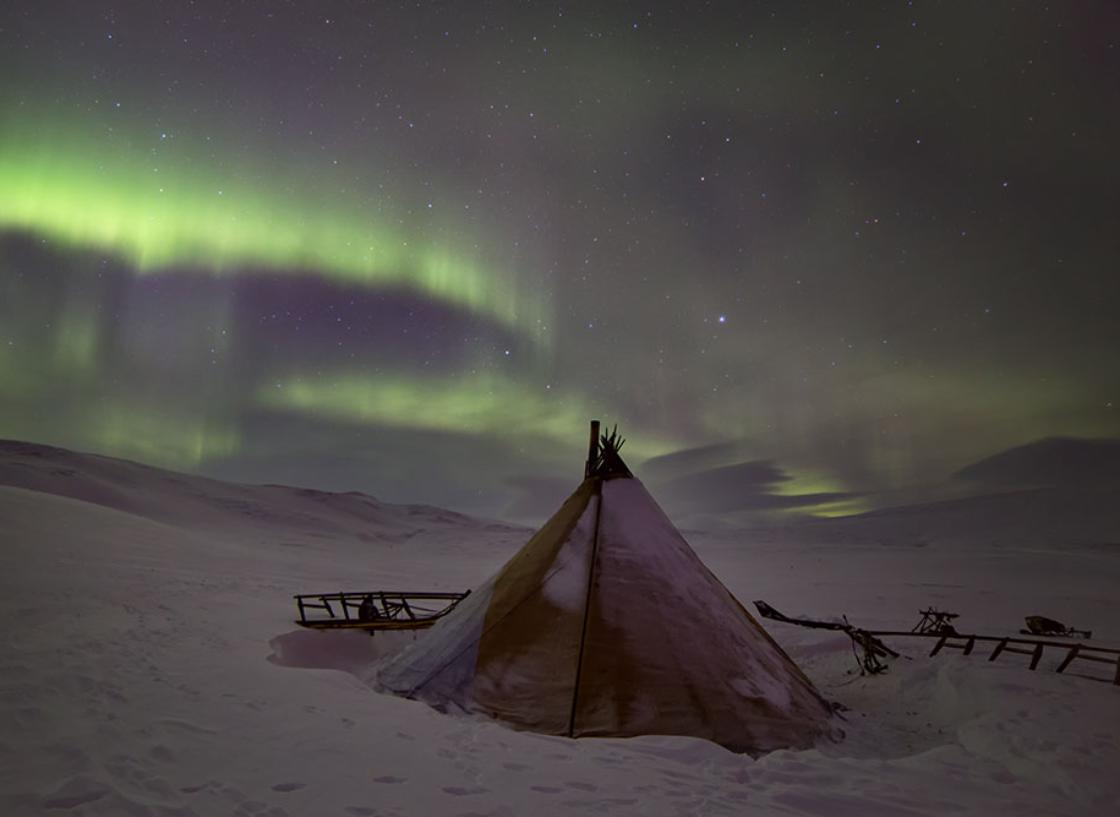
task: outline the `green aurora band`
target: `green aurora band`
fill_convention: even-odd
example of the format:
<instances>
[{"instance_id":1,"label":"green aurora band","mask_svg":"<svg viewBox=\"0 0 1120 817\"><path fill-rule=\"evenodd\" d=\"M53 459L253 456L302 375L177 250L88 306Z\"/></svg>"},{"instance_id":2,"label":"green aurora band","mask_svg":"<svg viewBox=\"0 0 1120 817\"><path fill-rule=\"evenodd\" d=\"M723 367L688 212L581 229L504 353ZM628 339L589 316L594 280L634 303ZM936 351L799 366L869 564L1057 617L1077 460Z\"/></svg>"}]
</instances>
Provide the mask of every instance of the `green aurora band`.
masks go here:
<instances>
[{"instance_id":1,"label":"green aurora band","mask_svg":"<svg viewBox=\"0 0 1120 817\"><path fill-rule=\"evenodd\" d=\"M126 261L137 275L177 270L223 275L255 274L314 275L344 287L407 290L477 315L547 347L544 297L524 299L516 281L419 234L380 225L402 222L379 214L380 224L359 215L363 209L354 196L331 194L325 180L303 187L295 177L271 174L250 162L236 162L237 172L224 176L221 163L196 161L177 149L162 155L115 135L78 127L64 129L92 136L59 140L57 128L15 130L6 122L0 130L0 229L37 236L79 252L109 253ZM480 436L521 435L546 440L558 449L570 449L590 416L623 424L636 462L677 450L688 443L631 424L588 397L572 394L562 397L503 375L433 378L399 375L378 378L338 371L333 375L307 377L296 374L255 387L252 402L267 409L331 421ZM135 459L165 467L193 469L238 453L244 442L237 417L162 408L139 395L104 393L81 413L39 418L29 408L21 422L0 417L0 433ZM0 394L16 406L32 394L92 386L98 379L102 339L95 312L72 304L31 356L0 347ZM790 496L843 490L835 481L797 475L778 492ZM856 498L800 510L837 516L866 509Z\"/></svg>"},{"instance_id":2,"label":"green aurora band","mask_svg":"<svg viewBox=\"0 0 1120 817\"><path fill-rule=\"evenodd\" d=\"M224 179L211 163L193 161L176 151L161 157L152 150L126 149L120 138L59 141L52 132L22 132L5 125L0 134L0 229L27 232L75 249L108 252L125 260L140 274L173 269L200 269L216 275L256 272L317 275L343 286L406 289L498 323L545 345L544 299L521 299L516 280L488 269L452 248L376 224L361 214L365 208L351 195L329 193L324 181L311 190L297 182L238 164L236 173Z\"/></svg>"},{"instance_id":3,"label":"green aurora band","mask_svg":"<svg viewBox=\"0 0 1120 817\"><path fill-rule=\"evenodd\" d=\"M547 439L559 449L573 449L573 441L590 417L599 417L608 424L618 421L633 442L626 445L632 464L681 449L683 441L658 437L656 433L595 408L590 401L574 397L559 400L505 377L489 375L460 378L395 379L342 373L332 376L293 379L259 389L257 402L265 408L336 421L382 424L399 428L492 436L524 437L536 441ZM772 493L791 498L846 492L844 484L821 471L792 469L789 481L778 483ZM791 507L780 513L822 516L846 516L872 508L861 496Z\"/></svg>"},{"instance_id":4,"label":"green aurora band","mask_svg":"<svg viewBox=\"0 0 1120 817\"><path fill-rule=\"evenodd\" d=\"M171 468L196 468L209 461L233 455L239 450L242 441L236 423L229 421L212 421L195 413L171 412L146 406L117 402L91 410L84 418L82 436L100 451L108 451L117 456Z\"/></svg>"},{"instance_id":5,"label":"green aurora band","mask_svg":"<svg viewBox=\"0 0 1120 817\"><path fill-rule=\"evenodd\" d=\"M339 372L336 376L297 377L272 385L261 386L257 394L258 403L267 408L338 421L379 424L420 430L481 435L523 435L533 439L544 438L563 448L582 445L581 433L590 417L599 417L607 423L624 421L576 396L561 398L505 377L491 374L438 378L373 377ZM665 454L680 447L679 442L662 439L633 428L634 443L626 448L640 458Z\"/></svg>"}]
</instances>

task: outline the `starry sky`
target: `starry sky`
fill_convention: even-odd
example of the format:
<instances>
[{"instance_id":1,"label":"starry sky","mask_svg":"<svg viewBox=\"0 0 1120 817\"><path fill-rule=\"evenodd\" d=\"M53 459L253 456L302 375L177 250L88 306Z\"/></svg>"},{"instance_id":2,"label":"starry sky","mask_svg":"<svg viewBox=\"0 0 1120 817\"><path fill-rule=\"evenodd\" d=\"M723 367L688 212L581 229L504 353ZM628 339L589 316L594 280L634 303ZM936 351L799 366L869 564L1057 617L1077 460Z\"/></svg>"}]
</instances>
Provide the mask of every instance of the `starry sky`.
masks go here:
<instances>
[{"instance_id":1,"label":"starry sky","mask_svg":"<svg viewBox=\"0 0 1120 817\"><path fill-rule=\"evenodd\" d=\"M0 434L230 479L296 484L526 519L551 510L581 478L588 418L621 425L631 466L686 511L848 513L880 505L916 487L937 485L984 457L1049 436L1120 438L1120 7L1112 2L900 2L555 3L8 0L0 11Z\"/></svg>"}]
</instances>

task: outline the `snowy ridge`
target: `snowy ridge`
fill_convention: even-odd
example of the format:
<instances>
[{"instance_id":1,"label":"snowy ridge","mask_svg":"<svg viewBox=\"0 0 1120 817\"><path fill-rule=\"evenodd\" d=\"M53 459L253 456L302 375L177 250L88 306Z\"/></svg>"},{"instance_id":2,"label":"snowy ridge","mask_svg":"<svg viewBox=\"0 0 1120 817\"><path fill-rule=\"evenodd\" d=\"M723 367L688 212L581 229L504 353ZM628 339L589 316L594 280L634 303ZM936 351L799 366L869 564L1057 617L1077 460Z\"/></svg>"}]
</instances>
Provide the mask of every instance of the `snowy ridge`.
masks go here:
<instances>
[{"instance_id":1,"label":"snowy ridge","mask_svg":"<svg viewBox=\"0 0 1120 817\"><path fill-rule=\"evenodd\" d=\"M851 516L832 518L796 517L781 525L736 525L734 518L686 517L683 531L718 531L756 540L797 544L879 544L884 546L963 548L980 546L1004 549L1040 549L1053 550L1097 548L1120 553L1120 487L1104 486L1079 488L1069 487L1031 488L900 505Z\"/></svg>"},{"instance_id":2,"label":"snowy ridge","mask_svg":"<svg viewBox=\"0 0 1120 817\"><path fill-rule=\"evenodd\" d=\"M0 484L81 500L175 526L197 530L227 531L238 529L250 535L264 530L299 531L305 536L392 542L401 542L434 529L485 529L496 532L519 530L501 523L487 522L440 508L424 505L397 505L384 503L359 492L338 493L276 485L243 485L174 472L132 462L98 455L79 453L37 444L0 440Z\"/></svg>"}]
</instances>

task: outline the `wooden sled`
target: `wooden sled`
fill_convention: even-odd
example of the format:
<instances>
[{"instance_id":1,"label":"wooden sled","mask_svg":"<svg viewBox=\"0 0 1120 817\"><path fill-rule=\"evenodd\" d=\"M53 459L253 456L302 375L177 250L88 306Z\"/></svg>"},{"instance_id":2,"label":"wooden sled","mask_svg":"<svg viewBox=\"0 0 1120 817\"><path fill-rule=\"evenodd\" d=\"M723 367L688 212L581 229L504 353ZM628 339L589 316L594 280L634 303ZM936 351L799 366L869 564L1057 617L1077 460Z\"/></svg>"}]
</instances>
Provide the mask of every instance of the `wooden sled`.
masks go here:
<instances>
[{"instance_id":1,"label":"wooden sled","mask_svg":"<svg viewBox=\"0 0 1120 817\"><path fill-rule=\"evenodd\" d=\"M1055 671L1062 674L1076 660L1115 665L1113 683L1120 686L1120 649L1032 638L957 633L952 627L937 629L902 631L880 630L862 630L846 623L828 622L786 616L765 602L755 601L756 608L764 618L805 627L843 631L852 638L854 647L858 645L864 649L864 656L860 659L862 668L871 674L877 674L887 669L885 664L880 665L878 659L898 655L885 646L879 639L901 637L938 638L929 655L934 657L944 648L961 650L964 655L971 655L978 644L986 643L995 645L988 658L991 662L1006 654L1030 655L1029 670L1036 670L1047 648L1067 651ZM885 654L868 646L888 650ZM919 611L925 617L929 611Z\"/></svg>"},{"instance_id":2,"label":"wooden sled","mask_svg":"<svg viewBox=\"0 0 1120 817\"><path fill-rule=\"evenodd\" d=\"M877 638L874 633L849 624L845 617L843 622L827 622L801 618L792 618L783 614L764 601L757 599L754 603L760 615L770 619L809 628L841 631L848 635L852 642L853 651L862 674L879 674L889 669L884 659L901 657L899 653L890 648Z\"/></svg>"},{"instance_id":3,"label":"wooden sled","mask_svg":"<svg viewBox=\"0 0 1120 817\"><path fill-rule=\"evenodd\" d=\"M375 591L365 591L301 594L294 596L300 616L295 622L301 626L313 629L354 629L372 632L388 630L416 630L430 627L456 607L469 594L469 590L462 593Z\"/></svg>"},{"instance_id":4,"label":"wooden sled","mask_svg":"<svg viewBox=\"0 0 1120 817\"><path fill-rule=\"evenodd\" d=\"M1069 627L1058 621L1044 616L1034 615L1025 617L1027 629L1019 631L1021 634L1048 637L1082 638L1090 639L1093 632Z\"/></svg>"}]
</instances>

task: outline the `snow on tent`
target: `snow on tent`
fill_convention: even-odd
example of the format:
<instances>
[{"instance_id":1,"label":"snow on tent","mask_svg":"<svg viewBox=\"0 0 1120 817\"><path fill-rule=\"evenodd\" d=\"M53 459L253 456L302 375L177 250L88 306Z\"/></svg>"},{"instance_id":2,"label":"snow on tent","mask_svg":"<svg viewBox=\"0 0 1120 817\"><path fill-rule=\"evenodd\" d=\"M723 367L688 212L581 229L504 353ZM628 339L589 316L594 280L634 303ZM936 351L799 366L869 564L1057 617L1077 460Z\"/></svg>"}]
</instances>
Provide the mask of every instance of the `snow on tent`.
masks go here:
<instances>
[{"instance_id":1,"label":"snow on tent","mask_svg":"<svg viewBox=\"0 0 1120 817\"><path fill-rule=\"evenodd\" d=\"M594 421L586 478L556 513L503 568L420 639L376 668L380 689L423 701L440 710L485 714L519 729L564 736L684 735L708 739L735 751L761 752L784 747L806 747L827 730L830 709L797 666L704 565L618 454L622 441L615 435L598 437L598 423Z\"/></svg>"}]
</instances>

